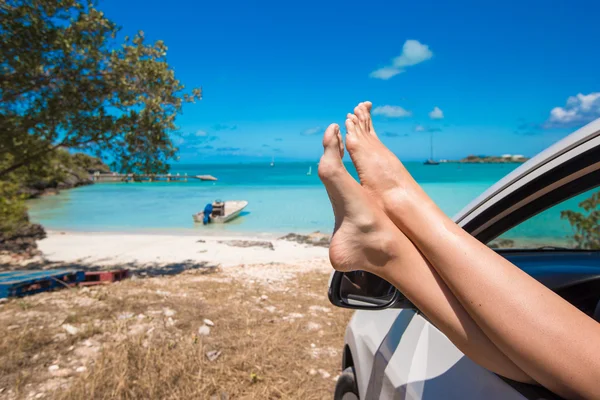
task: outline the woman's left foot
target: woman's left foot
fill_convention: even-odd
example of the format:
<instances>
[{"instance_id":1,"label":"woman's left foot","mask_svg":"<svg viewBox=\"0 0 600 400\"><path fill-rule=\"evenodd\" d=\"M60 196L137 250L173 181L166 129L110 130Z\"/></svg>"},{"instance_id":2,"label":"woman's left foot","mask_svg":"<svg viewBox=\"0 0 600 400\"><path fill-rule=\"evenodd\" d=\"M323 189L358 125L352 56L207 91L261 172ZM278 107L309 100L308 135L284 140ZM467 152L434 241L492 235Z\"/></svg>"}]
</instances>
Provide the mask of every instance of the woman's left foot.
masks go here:
<instances>
[{"instance_id":1,"label":"woman's left foot","mask_svg":"<svg viewBox=\"0 0 600 400\"><path fill-rule=\"evenodd\" d=\"M323 140L324 152L319 165L319 175L325 186L332 204L335 217L335 227L329 250L330 260L334 268L341 271L364 270L380 275L385 273L384 269L398 256L397 252L399 241L407 240L375 203L369 194L350 176L342 162L343 148L339 127L335 124L331 124L326 130Z\"/></svg>"}]
</instances>

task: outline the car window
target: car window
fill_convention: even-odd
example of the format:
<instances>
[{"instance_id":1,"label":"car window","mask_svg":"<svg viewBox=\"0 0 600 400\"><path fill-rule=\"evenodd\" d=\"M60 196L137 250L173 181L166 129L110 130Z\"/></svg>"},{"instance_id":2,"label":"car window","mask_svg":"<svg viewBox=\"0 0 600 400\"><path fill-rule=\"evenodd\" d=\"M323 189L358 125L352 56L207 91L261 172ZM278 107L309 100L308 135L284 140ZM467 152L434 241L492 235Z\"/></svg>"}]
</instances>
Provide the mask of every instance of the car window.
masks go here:
<instances>
[{"instance_id":1,"label":"car window","mask_svg":"<svg viewBox=\"0 0 600 400\"><path fill-rule=\"evenodd\" d=\"M583 250L600 250L600 188L595 188L560 203L522 222L488 243L491 248L535 249L548 250L562 249Z\"/></svg>"}]
</instances>

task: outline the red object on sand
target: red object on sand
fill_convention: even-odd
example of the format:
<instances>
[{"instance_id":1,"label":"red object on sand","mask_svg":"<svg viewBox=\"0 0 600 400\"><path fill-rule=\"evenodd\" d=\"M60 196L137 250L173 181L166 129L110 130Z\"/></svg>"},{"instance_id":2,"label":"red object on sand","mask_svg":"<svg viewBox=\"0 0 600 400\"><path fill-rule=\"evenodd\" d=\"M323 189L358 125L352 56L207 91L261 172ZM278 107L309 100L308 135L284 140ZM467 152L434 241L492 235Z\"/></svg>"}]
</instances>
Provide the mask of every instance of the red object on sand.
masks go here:
<instances>
[{"instance_id":1,"label":"red object on sand","mask_svg":"<svg viewBox=\"0 0 600 400\"><path fill-rule=\"evenodd\" d=\"M94 285L107 284L125 279L129 277L129 269L122 269L124 270L102 271L85 271L85 280L79 283L80 286L90 286Z\"/></svg>"}]
</instances>

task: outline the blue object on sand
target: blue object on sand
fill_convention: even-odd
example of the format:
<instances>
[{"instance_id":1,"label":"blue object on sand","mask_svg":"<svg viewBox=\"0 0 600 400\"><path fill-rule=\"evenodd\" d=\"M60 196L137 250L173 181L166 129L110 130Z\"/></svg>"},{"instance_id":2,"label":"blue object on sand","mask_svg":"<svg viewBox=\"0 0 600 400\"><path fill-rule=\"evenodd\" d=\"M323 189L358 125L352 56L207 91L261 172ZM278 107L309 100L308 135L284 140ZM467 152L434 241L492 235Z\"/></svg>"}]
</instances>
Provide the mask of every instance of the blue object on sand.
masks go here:
<instances>
[{"instance_id":1,"label":"blue object on sand","mask_svg":"<svg viewBox=\"0 0 600 400\"><path fill-rule=\"evenodd\" d=\"M85 277L84 271L80 271L68 269L60 269L56 270L21 270L4 272L0 272L0 298L17 297L61 288L84 281Z\"/></svg>"},{"instance_id":2,"label":"blue object on sand","mask_svg":"<svg viewBox=\"0 0 600 400\"><path fill-rule=\"evenodd\" d=\"M210 203L206 205L204 211L203 224L205 225L211 222L211 218L210 217L213 211L213 207L212 203Z\"/></svg>"}]
</instances>

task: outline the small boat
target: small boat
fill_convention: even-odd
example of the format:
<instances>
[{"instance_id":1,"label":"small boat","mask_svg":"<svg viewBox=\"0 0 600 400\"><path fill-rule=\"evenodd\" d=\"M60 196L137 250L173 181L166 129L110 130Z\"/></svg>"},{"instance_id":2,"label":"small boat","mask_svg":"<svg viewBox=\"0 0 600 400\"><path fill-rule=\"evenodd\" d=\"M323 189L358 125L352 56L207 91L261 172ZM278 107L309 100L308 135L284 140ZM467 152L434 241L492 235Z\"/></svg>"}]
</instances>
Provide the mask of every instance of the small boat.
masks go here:
<instances>
[{"instance_id":1,"label":"small boat","mask_svg":"<svg viewBox=\"0 0 600 400\"><path fill-rule=\"evenodd\" d=\"M274 157L272 157L272 160L270 164L270 167L274 167Z\"/></svg>"},{"instance_id":2,"label":"small boat","mask_svg":"<svg viewBox=\"0 0 600 400\"><path fill-rule=\"evenodd\" d=\"M204 211L194 214L193 215L194 222L206 224L209 223L226 223L238 217L242 211L248 204L248 202L243 200L229 201L222 201L218 200L209 204L205 207ZM208 213L208 218L205 218L205 213Z\"/></svg>"},{"instance_id":3,"label":"small boat","mask_svg":"<svg viewBox=\"0 0 600 400\"><path fill-rule=\"evenodd\" d=\"M312 175L312 166L309 166L308 172L305 174L308 176Z\"/></svg>"},{"instance_id":4,"label":"small boat","mask_svg":"<svg viewBox=\"0 0 600 400\"><path fill-rule=\"evenodd\" d=\"M424 165L438 165L441 164L437 161L430 159L429 159L424 162Z\"/></svg>"}]
</instances>

